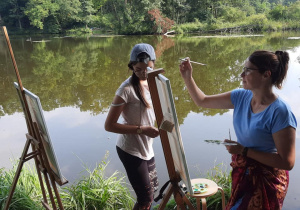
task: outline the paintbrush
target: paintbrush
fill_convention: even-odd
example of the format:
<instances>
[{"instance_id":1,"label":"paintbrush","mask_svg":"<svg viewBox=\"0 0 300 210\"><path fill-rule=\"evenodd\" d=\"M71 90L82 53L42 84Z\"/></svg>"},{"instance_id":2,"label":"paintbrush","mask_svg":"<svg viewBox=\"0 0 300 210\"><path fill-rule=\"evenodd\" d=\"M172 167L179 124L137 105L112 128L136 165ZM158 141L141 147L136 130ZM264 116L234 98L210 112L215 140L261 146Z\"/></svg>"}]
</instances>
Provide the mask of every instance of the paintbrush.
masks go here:
<instances>
[{"instance_id":1,"label":"paintbrush","mask_svg":"<svg viewBox=\"0 0 300 210\"><path fill-rule=\"evenodd\" d=\"M193 61L190 60L190 64L191 63L202 65L208 65L206 64L205 64ZM187 61L187 59L183 58L178 59L181 61Z\"/></svg>"},{"instance_id":2,"label":"paintbrush","mask_svg":"<svg viewBox=\"0 0 300 210\"><path fill-rule=\"evenodd\" d=\"M162 121L162 122L160 126L160 129L168 132L172 132L174 127L174 123L171 122L167 120L166 120Z\"/></svg>"},{"instance_id":3,"label":"paintbrush","mask_svg":"<svg viewBox=\"0 0 300 210\"><path fill-rule=\"evenodd\" d=\"M172 117L171 114L167 113L165 113L163 117L162 121L159 127L159 129L169 132L172 132L175 125L172 121Z\"/></svg>"}]
</instances>

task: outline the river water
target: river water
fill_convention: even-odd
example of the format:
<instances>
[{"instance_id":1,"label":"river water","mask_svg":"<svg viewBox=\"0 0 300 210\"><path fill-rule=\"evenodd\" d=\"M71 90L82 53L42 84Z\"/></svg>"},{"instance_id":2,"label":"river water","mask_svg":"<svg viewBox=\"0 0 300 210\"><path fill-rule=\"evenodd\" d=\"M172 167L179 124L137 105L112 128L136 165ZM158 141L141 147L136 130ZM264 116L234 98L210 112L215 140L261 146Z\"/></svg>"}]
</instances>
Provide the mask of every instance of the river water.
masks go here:
<instances>
[{"instance_id":1,"label":"river water","mask_svg":"<svg viewBox=\"0 0 300 210\"><path fill-rule=\"evenodd\" d=\"M166 77L170 79L173 94L189 172L191 178L203 177L215 165L222 164L222 170L230 171L230 156L223 145L206 144L204 140L209 139L222 140L229 137L230 128L232 140L236 139L232 123L232 110L214 110L199 108L192 101L180 76L178 68L178 59L189 56L192 60L207 64L207 66L193 65L195 81L206 94L214 94L238 88L241 81L239 76L242 70L243 61L256 49L273 50L287 50L290 54L290 66L286 82L281 90L274 89L276 93L290 105L299 123L300 121L300 33L296 32L289 33L271 33L246 36L234 36L230 35L220 36L178 36L174 37L156 36L101 36L78 38L71 37L35 36L11 36L10 38L22 81L24 87L39 96L53 147L62 173L71 183L85 174L83 163L92 169L102 161L107 151L109 163L106 169L107 176L116 171L125 172L115 150L116 134L104 131L104 124L110 104L118 87L130 74L127 65L131 48L137 43L145 42L154 46L157 56L155 68L164 68ZM12 82L17 81L2 32L0 38L0 123L0 167L12 168L11 159L16 159L20 157L24 147L27 130L21 105ZM290 173L290 185L284 204L284 209L300 209L300 184L299 180L300 172L300 149L299 142L300 134L298 128L296 143L296 163L294 168ZM160 187L168 180L168 176L164 156L159 138L155 138L154 144Z\"/></svg>"}]
</instances>

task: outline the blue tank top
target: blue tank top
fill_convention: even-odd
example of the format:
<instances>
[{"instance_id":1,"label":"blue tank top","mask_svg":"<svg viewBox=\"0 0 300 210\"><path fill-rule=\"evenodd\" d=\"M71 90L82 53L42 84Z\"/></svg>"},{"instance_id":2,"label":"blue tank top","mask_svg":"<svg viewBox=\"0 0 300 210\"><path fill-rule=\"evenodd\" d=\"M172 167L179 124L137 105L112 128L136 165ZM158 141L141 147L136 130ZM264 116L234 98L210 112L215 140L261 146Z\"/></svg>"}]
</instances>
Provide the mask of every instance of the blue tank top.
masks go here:
<instances>
[{"instance_id":1,"label":"blue tank top","mask_svg":"<svg viewBox=\"0 0 300 210\"><path fill-rule=\"evenodd\" d=\"M253 96L252 92L250 90L240 89L236 89L231 92L231 100L234 106L233 122L235 131L237 137L237 141L244 146L252 148L256 150L267 152L277 152L274 141L272 135L273 134L289 126L293 126L296 130L297 124L296 119L289 106L284 102L279 97L263 111L258 113L253 113L251 107L250 103Z\"/></svg>"}]
</instances>

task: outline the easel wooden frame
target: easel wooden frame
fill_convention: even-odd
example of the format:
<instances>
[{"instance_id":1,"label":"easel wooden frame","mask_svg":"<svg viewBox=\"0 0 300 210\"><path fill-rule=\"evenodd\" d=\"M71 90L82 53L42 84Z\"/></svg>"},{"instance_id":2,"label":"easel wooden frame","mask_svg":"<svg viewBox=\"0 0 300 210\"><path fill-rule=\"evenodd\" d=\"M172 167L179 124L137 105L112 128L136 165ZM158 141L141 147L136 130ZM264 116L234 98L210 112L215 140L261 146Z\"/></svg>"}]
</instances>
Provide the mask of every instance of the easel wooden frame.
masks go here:
<instances>
[{"instance_id":1,"label":"easel wooden frame","mask_svg":"<svg viewBox=\"0 0 300 210\"><path fill-rule=\"evenodd\" d=\"M177 205L177 209L186 209L185 203L191 209L195 209L180 187L178 183L182 180L176 171L175 167L168 136L166 131L160 129L159 131L164 154L170 180L171 183L158 208L162 210L164 209L172 194L173 194L175 201ZM159 95L155 79L160 73L164 73L164 70L162 68L148 72L148 77L147 79L150 93L158 127L160 127L163 120L163 114L161 104L159 99Z\"/></svg>"},{"instance_id":2,"label":"easel wooden frame","mask_svg":"<svg viewBox=\"0 0 300 210\"><path fill-rule=\"evenodd\" d=\"M43 197L42 204L47 210L52 208L49 206L44 185L44 181L45 182L50 200L53 209L57 209L52 190L53 190L60 210L64 209L61 200L56 184L57 182L60 186L67 183L69 181L65 180L63 181L58 179L51 169L45 150L42 143L42 137L41 137L37 123L33 122L25 95L18 69L10 42L6 27L4 26L2 27L9 50L16 75L18 80L19 90L20 97L24 106L24 110L26 123L28 131L26 135L27 139L15 174L9 194L6 201L4 209L8 210L11 201L19 178L21 173L22 168L25 162L29 160L34 159L36 168ZM30 146L31 146L32 152L28 152ZM44 178L45 179L41 178L43 173Z\"/></svg>"}]
</instances>

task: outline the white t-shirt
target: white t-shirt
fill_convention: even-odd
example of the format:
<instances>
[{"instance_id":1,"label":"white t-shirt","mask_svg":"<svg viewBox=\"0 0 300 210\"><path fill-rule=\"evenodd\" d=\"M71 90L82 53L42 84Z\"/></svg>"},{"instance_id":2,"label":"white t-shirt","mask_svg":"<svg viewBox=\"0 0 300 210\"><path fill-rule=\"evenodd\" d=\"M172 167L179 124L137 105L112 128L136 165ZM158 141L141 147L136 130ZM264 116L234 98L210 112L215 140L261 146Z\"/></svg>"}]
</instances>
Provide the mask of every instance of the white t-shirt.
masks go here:
<instances>
[{"instance_id":1,"label":"white t-shirt","mask_svg":"<svg viewBox=\"0 0 300 210\"><path fill-rule=\"evenodd\" d=\"M116 95L120 96L124 100L126 104L121 114L124 120L123 124L134 125L149 126L153 126L155 122L155 117L152 105L152 102L149 90L145 88L143 89L145 98L150 105L150 108L146 108L143 104L139 99L136 94L133 87L130 82L131 77L123 82L116 92ZM118 134L117 146L124 151L132 155L140 158L144 160L150 160L154 155L152 144L153 144L153 139L145 135L141 134Z\"/></svg>"}]
</instances>

